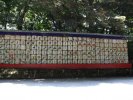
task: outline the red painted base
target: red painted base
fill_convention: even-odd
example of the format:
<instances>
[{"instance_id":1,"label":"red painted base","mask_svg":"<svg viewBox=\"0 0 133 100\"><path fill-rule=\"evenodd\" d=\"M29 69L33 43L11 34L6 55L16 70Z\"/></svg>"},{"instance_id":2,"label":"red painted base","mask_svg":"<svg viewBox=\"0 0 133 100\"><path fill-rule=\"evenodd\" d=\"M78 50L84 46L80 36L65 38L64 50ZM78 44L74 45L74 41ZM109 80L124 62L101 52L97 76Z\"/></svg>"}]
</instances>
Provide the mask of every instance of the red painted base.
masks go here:
<instances>
[{"instance_id":1,"label":"red painted base","mask_svg":"<svg viewBox=\"0 0 133 100\"><path fill-rule=\"evenodd\" d=\"M34 68L41 69L39 68L46 69L104 69L119 68L130 68L133 66L130 64L0 64L0 68Z\"/></svg>"}]
</instances>

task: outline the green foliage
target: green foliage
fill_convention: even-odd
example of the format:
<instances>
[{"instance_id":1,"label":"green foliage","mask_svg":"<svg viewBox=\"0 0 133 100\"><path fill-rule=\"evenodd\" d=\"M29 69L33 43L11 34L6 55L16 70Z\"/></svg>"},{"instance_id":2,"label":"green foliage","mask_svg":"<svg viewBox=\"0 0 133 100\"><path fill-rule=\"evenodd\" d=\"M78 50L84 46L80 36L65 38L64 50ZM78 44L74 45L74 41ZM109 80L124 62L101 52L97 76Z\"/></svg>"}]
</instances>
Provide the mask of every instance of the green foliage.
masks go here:
<instances>
[{"instance_id":1,"label":"green foliage","mask_svg":"<svg viewBox=\"0 0 133 100\"><path fill-rule=\"evenodd\" d=\"M132 27L133 29L132 20L133 10L132 6L133 4L132 0L128 0L128 2L120 0L111 0L110 2L105 0L16 0L0 0L0 26L1 24L3 28L8 29L8 25L11 25L9 26L15 25L18 30L33 30L54 31L62 31L83 32L97 33L110 34L132 34ZM116 19L114 18L117 16L126 16L126 20Z\"/></svg>"},{"instance_id":2,"label":"green foliage","mask_svg":"<svg viewBox=\"0 0 133 100\"><path fill-rule=\"evenodd\" d=\"M132 54L133 48L133 40L130 40L128 43L128 49L129 61L131 63L133 63L133 52Z\"/></svg>"}]
</instances>

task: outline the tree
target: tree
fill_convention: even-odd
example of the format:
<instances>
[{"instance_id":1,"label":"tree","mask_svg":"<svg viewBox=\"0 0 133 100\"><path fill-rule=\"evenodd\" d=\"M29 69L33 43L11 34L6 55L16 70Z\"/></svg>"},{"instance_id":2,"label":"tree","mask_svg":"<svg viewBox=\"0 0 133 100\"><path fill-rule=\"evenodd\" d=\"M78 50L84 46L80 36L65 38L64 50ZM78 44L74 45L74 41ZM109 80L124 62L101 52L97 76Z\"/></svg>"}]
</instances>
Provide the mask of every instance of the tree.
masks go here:
<instances>
[{"instance_id":1,"label":"tree","mask_svg":"<svg viewBox=\"0 0 133 100\"><path fill-rule=\"evenodd\" d=\"M20 1L22 0L18 0L17 5L17 13L18 11L17 16L16 22L18 31L19 30L22 30L24 22L25 14L28 12L31 1L32 0L24 0ZM21 1L21 3L19 2Z\"/></svg>"},{"instance_id":2,"label":"tree","mask_svg":"<svg viewBox=\"0 0 133 100\"><path fill-rule=\"evenodd\" d=\"M20 30L34 30L55 31L63 31L82 32L98 33L109 34L124 34L132 31L132 13L132 6L131 8L132 0L127 0L131 2L129 3L128 1L128 3L124 0L95 0L16 0L0 0L0 4L2 5L0 10L0 21L1 25L5 27L6 30L8 24L10 25L15 24L17 29ZM125 20L121 19L121 16L125 16L126 18ZM125 7L125 5L127 6L129 7ZM126 11L130 11L130 13L128 12ZM130 29L130 31L127 30Z\"/></svg>"},{"instance_id":3,"label":"tree","mask_svg":"<svg viewBox=\"0 0 133 100\"><path fill-rule=\"evenodd\" d=\"M11 0L1 0L0 3L1 7L0 8L1 8L0 12L0 16L1 20L0 21L1 23L4 27L4 29L7 29L7 24L9 23L13 23L12 17L13 19L14 16L12 12L11 13L12 7L14 2Z\"/></svg>"},{"instance_id":4,"label":"tree","mask_svg":"<svg viewBox=\"0 0 133 100\"><path fill-rule=\"evenodd\" d=\"M133 19L132 21L133 11L133 6L132 8L133 4L133 1L131 0L114 0L114 2L109 2L111 3L105 2L102 4L104 8L114 12L116 14L120 16L125 16L126 18L124 22L123 23L125 27L123 27L124 30L125 28L124 33L128 34L132 34L133 32L132 33L133 25L132 23ZM118 26L119 24L117 24L113 26ZM120 26L122 25L120 22Z\"/></svg>"},{"instance_id":5,"label":"tree","mask_svg":"<svg viewBox=\"0 0 133 100\"><path fill-rule=\"evenodd\" d=\"M2 26L3 24L6 30L7 28L7 24L16 24L18 30L22 30L22 28L24 21L25 14L26 14L29 8L29 7L31 0L16 0L18 1L14 0L1 0L0 4L4 6L0 7L2 8L1 11L1 15L0 17L2 18L1 20Z\"/></svg>"}]
</instances>

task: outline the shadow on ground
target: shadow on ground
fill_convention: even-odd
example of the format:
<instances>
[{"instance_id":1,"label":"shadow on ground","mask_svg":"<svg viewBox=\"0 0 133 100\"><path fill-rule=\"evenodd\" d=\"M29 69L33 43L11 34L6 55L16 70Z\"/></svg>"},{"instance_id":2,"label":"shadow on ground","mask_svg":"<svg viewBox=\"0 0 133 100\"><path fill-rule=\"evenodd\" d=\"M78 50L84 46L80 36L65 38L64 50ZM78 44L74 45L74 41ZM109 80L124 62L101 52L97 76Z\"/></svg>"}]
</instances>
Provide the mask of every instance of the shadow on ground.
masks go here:
<instances>
[{"instance_id":1,"label":"shadow on ground","mask_svg":"<svg viewBox=\"0 0 133 100\"><path fill-rule=\"evenodd\" d=\"M102 70L98 69L0 69L0 78L3 79L54 79L52 78L58 79L62 79L66 78L64 79L71 78L90 78L94 77L92 78L98 77L102 78L103 77L115 77L122 76L120 77L125 76L131 76L133 75L133 71L130 69L100 69Z\"/></svg>"}]
</instances>

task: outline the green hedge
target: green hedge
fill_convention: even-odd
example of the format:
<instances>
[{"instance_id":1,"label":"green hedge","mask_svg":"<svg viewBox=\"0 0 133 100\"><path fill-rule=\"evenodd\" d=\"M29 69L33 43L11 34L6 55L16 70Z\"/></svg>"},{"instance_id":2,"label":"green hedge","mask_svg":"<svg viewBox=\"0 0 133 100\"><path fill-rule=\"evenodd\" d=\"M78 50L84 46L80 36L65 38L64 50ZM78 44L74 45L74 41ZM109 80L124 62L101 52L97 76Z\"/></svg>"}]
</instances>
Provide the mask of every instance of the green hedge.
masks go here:
<instances>
[{"instance_id":1,"label":"green hedge","mask_svg":"<svg viewBox=\"0 0 133 100\"><path fill-rule=\"evenodd\" d=\"M130 63L133 63L133 40L131 41L129 41L128 44L128 54Z\"/></svg>"}]
</instances>

